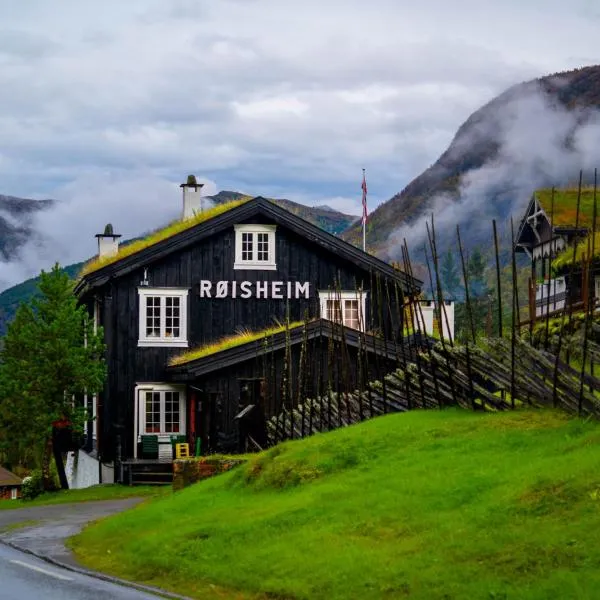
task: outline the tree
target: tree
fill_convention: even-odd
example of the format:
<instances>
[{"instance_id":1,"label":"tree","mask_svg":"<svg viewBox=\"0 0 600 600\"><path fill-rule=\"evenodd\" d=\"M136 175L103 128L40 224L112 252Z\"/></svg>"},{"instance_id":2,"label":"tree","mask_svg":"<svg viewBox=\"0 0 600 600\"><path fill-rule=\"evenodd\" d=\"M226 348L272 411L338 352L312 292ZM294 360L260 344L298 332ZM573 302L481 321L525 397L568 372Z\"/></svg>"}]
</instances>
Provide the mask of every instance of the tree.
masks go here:
<instances>
[{"instance_id":1,"label":"tree","mask_svg":"<svg viewBox=\"0 0 600 600\"><path fill-rule=\"evenodd\" d=\"M440 266L440 273L442 288L445 296L451 299L455 299L459 293L460 285L460 279L458 269L454 255L449 249L443 256Z\"/></svg>"},{"instance_id":2,"label":"tree","mask_svg":"<svg viewBox=\"0 0 600 600\"><path fill-rule=\"evenodd\" d=\"M9 448L8 454L15 455L15 448L33 448L41 458L44 489L51 487L50 464L53 452L62 487L67 487L60 449L53 445L53 424L67 424L75 431L81 431L86 418L85 411L73 401L76 394L95 393L102 388L106 375L103 337L101 329L95 332L85 307L79 306L73 291L73 283L57 264L49 273L42 271L39 283L39 295L28 303L20 306L13 322L9 325L0 354L0 437Z\"/></svg>"},{"instance_id":3,"label":"tree","mask_svg":"<svg viewBox=\"0 0 600 600\"><path fill-rule=\"evenodd\" d=\"M481 251L477 248L473 250L468 260L467 267L469 282L469 291L471 303L471 310L474 327L476 331L481 331L485 328L489 329L489 317L491 317L490 308L490 301L489 297L491 290L488 286L486 275L488 268L487 263Z\"/></svg>"}]
</instances>

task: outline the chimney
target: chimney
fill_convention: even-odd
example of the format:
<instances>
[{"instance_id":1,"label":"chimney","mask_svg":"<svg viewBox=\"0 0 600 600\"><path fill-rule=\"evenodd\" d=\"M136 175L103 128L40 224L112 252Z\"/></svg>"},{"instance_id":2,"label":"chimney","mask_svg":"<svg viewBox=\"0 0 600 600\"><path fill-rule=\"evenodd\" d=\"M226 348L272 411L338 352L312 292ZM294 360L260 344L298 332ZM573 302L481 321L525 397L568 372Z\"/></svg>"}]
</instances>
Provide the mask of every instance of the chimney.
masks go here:
<instances>
[{"instance_id":1,"label":"chimney","mask_svg":"<svg viewBox=\"0 0 600 600\"><path fill-rule=\"evenodd\" d=\"M98 240L98 254L99 258L104 258L116 255L118 253L119 245L119 238L122 236L114 233L112 224L107 224L103 233L95 236Z\"/></svg>"},{"instance_id":2,"label":"chimney","mask_svg":"<svg viewBox=\"0 0 600 600\"><path fill-rule=\"evenodd\" d=\"M183 220L193 217L195 213L203 211L201 192L204 184L197 182L195 175L188 175L186 183L179 185L183 190L183 214L182 216Z\"/></svg>"}]
</instances>

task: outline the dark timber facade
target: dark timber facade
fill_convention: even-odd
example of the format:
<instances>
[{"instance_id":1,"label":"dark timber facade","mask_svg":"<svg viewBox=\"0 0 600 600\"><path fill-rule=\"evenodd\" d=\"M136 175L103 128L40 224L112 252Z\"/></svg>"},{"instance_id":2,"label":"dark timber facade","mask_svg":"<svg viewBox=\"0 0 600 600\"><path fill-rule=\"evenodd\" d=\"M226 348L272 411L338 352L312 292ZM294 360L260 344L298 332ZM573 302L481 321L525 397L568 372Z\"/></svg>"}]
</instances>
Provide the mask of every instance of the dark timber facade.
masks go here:
<instances>
[{"instance_id":1,"label":"dark timber facade","mask_svg":"<svg viewBox=\"0 0 600 600\"><path fill-rule=\"evenodd\" d=\"M143 442L155 435L169 452L168 440L175 434L205 452L240 449L240 421L234 417L250 403L267 419L299 393L314 395L336 386L341 392L354 385L359 376L377 376L376 370L394 363L394 343L402 326L403 297L419 292L421 283L355 247L323 231L260 196L196 224L168 238L88 272L79 280L76 291L105 335L108 378L104 391L92 400L96 419L93 426L98 454L106 462L144 456ZM175 357L243 331L257 332L285 323L292 323L252 341L213 349L198 358L191 354L172 364ZM356 372L358 347L379 360L367 360L360 375ZM334 357L347 356L343 369L334 363Z\"/></svg>"},{"instance_id":2,"label":"dark timber facade","mask_svg":"<svg viewBox=\"0 0 600 600\"><path fill-rule=\"evenodd\" d=\"M596 195L593 189L585 188L581 190L573 189L539 190L534 193L523 216L515 241L515 251L524 253L531 259L531 275L528 288L529 312L529 321L534 322L538 317L559 312L570 306L577 309L600 297L600 281L597 257L591 256L594 245L591 238L597 229L597 218ZM585 244L586 240L590 242L587 248L576 253L573 261L574 244Z\"/></svg>"}]
</instances>

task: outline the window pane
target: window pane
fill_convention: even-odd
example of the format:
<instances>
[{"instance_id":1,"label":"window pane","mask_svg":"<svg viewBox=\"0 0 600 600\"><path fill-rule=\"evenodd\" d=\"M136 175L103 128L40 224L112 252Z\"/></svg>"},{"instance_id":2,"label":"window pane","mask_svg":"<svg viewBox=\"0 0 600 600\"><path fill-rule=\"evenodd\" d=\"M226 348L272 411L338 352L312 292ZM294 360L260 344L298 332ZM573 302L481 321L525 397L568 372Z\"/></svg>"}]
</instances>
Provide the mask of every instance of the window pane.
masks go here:
<instances>
[{"instance_id":1,"label":"window pane","mask_svg":"<svg viewBox=\"0 0 600 600\"><path fill-rule=\"evenodd\" d=\"M146 299L146 337L160 337L160 297L156 296L148 296Z\"/></svg>"},{"instance_id":2,"label":"window pane","mask_svg":"<svg viewBox=\"0 0 600 600\"><path fill-rule=\"evenodd\" d=\"M340 301L336 300L328 299L326 302L326 313L325 318L329 320L338 322L342 322L341 305Z\"/></svg>"},{"instance_id":3,"label":"window pane","mask_svg":"<svg viewBox=\"0 0 600 600\"><path fill-rule=\"evenodd\" d=\"M164 392L165 396L165 433L179 433L180 429L180 403L179 392L173 391Z\"/></svg>"},{"instance_id":4,"label":"window pane","mask_svg":"<svg viewBox=\"0 0 600 600\"><path fill-rule=\"evenodd\" d=\"M242 261L253 261L253 233L243 232L242 235Z\"/></svg>"},{"instance_id":5,"label":"window pane","mask_svg":"<svg viewBox=\"0 0 600 600\"><path fill-rule=\"evenodd\" d=\"M349 327L359 329L359 300L345 300L344 307L344 324Z\"/></svg>"},{"instance_id":6,"label":"window pane","mask_svg":"<svg viewBox=\"0 0 600 600\"><path fill-rule=\"evenodd\" d=\"M269 261L269 233L257 233L257 261Z\"/></svg>"},{"instance_id":7,"label":"window pane","mask_svg":"<svg viewBox=\"0 0 600 600\"><path fill-rule=\"evenodd\" d=\"M180 297L168 297L164 300L166 301L165 330L165 337L180 337L180 322L181 314Z\"/></svg>"},{"instance_id":8,"label":"window pane","mask_svg":"<svg viewBox=\"0 0 600 600\"><path fill-rule=\"evenodd\" d=\"M146 433L160 433L160 392L146 392L145 429Z\"/></svg>"}]
</instances>

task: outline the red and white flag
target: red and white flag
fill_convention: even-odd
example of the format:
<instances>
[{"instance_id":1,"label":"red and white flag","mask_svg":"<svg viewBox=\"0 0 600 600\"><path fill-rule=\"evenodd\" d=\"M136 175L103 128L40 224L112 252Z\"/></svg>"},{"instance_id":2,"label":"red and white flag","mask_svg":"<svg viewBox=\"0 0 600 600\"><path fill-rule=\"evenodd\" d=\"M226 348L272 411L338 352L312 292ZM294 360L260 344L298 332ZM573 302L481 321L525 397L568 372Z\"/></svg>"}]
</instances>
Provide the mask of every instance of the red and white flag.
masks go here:
<instances>
[{"instance_id":1,"label":"red and white flag","mask_svg":"<svg viewBox=\"0 0 600 600\"><path fill-rule=\"evenodd\" d=\"M362 203L363 211L362 220L363 226L366 225L367 219L367 186L365 173L365 169L363 169L363 180L361 185L362 193Z\"/></svg>"}]
</instances>

